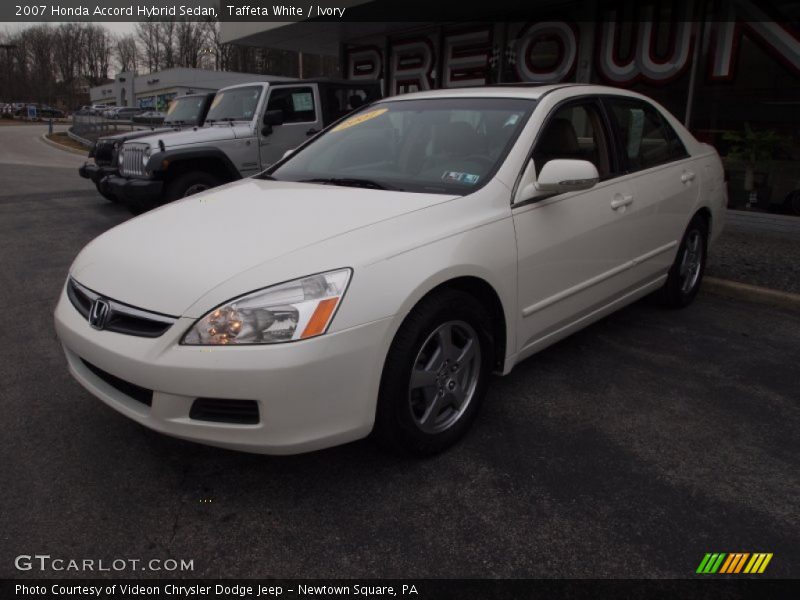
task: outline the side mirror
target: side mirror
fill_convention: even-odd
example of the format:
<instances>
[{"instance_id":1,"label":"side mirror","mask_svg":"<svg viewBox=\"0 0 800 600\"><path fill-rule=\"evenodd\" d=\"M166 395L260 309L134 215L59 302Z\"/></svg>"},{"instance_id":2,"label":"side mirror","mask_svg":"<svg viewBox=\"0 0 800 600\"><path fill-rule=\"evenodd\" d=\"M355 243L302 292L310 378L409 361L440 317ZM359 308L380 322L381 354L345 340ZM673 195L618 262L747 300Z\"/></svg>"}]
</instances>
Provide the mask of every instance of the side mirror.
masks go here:
<instances>
[{"instance_id":1,"label":"side mirror","mask_svg":"<svg viewBox=\"0 0 800 600\"><path fill-rule=\"evenodd\" d=\"M271 126L278 126L284 124L284 115L282 110L269 110L264 112L263 124Z\"/></svg>"},{"instance_id":2,"label":"side mirror","mask_svg":"<svg viewBox=\"0 0 800 600\"><path fill-rule=\"evenodd\" d=\"M599 174L596 167L590 161L567 159L555 159L547 162L541 169L536 179L535 186L536 191L551 193L561 193L591 189L599 180Z\"/></svg>"},{"instance_id":3,"label":"side mirror","mask_svg":"<svg viewBox=\"0 0 800 600\"><path fill-rule=\"evenodd\" d=\"M271 135L273 133L273 129L272 125L264 125L261 129L261 135L266 137L267 136Z\"/></svg>"}]
</instances>

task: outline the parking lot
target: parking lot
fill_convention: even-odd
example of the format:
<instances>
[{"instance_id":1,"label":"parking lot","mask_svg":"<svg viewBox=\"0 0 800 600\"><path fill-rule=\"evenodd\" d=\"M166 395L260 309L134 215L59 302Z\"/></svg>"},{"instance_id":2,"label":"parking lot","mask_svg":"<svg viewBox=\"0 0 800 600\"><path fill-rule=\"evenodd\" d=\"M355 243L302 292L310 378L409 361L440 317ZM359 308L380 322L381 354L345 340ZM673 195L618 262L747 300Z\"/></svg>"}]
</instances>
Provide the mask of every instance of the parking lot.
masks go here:
<instances>
[{"instance_id":1,"label":"parking lot","mask_svg":"<svg viewBox=\"0 0 800 600\"><path fill-rule=\"evenodd\" d=\"M508 377L495 379L481 414L467 439L445 454L420 462L385 455L367 441L297 457L270 457L235 453L163 437L132 422L102 404L71 379L52 326L52 311L71 261L82 246L98 234L131 217L124 209L106 201L76 172L82 157L51 148L35 138L45 130L34 126L0 130L0 304L3 308L0 378L4 433L0 438L0 576L85 576L81 573L17 572L14 556L37 553L76 559L153 558L194 559L194 571L181 576L217 577L691 577L706 552L774 552L767 575L797 578L800 561L800 401L798 371L800 312L704 293L684 311L664 311L645 299L520 364ZM122 573L129 576L159 576L163 572Z\"/></svg>"}]
</instances>

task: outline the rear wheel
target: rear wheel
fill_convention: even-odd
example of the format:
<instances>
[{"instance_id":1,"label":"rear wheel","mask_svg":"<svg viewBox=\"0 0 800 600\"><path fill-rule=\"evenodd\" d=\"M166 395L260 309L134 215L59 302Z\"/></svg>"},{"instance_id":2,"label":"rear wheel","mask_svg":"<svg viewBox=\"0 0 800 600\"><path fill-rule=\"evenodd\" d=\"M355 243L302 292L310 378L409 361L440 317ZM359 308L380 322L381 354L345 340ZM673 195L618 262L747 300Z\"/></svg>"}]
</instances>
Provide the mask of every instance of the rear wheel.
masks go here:
<instances>
[{"instance_id":1,"label":"rear wheel","mask_svg":"<svg viewBox=\"0 0 800 600\"><path fill-rule=\"evenodd\" d=\"M659 299L663 305L673 308L682 308L691 303L698 292L705 268L707 256L707 246L708 226L706 220L698 214L690 223L685 232L674 262L669 271L667 280L658 293Z\"/></svg>"},{"instance_id":2,"label":"rear wheel","mask_svg":"<svg viewBox=\"0 0 800 600\"><path fill-rule=\"evenodd\" d=\"M425 299L408 315L394 339L384 367L373 435L384 447L406 454L423 456L435 454L451 446L466 433L485 395L493 361L493 344L482 305L470 295L456 290L448 290Z\"/></svg>"}]
</instances>

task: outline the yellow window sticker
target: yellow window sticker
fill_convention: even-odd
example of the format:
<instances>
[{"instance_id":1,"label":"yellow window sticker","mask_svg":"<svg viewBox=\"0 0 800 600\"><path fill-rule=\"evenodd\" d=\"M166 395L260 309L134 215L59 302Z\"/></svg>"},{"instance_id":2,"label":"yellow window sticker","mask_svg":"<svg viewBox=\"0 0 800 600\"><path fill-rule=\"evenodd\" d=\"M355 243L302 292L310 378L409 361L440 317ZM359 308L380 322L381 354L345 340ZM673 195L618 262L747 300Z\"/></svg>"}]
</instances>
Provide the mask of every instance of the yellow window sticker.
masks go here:
<instances>
[{"instance_id":1,"label":"yellow window sticker","mask_svg":"<svg viewBox=\"0 0 800 600\"><path fill-rule=\"evenodd\" d=\"M219 104L222 100L225 94L223 93L220 93L216 94L209 109L210 110L214 108L219 105Z\"/></svg>"},{"instance_id":2,"label":"yellow window sticker","mask_svg":"<svg viewBox=\"0 0 800 600\"><path fill-rule=\"evenodd\" d=\"M333 132L340 131L360 124L364 122L375 118L387 112L388 108L380 108L360 114L346 120L332 129Z\"/></svg>"}]
</instances>

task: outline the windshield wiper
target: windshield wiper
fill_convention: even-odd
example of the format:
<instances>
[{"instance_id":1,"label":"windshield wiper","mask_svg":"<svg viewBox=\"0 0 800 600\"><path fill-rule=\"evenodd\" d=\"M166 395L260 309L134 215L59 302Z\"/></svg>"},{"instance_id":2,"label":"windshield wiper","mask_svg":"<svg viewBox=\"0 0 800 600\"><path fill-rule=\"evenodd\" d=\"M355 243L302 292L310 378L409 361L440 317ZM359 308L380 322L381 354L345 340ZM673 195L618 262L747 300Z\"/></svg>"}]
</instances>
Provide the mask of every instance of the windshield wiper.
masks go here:
<instances>
[{"instance_id":1,"label":"windshield wiper","mask_svg":"<svg viewBox=\"0 0 800 600\"><path fill-rule=\"evenodd\" d=\"M299 182L316 183L349 187L360 187L372 189L388 190L403 191L399 188L379 183L373 180L358 178L338 178L332 177L330 178L316 178L301 180Z\"/></svg>"}]
</instances>

